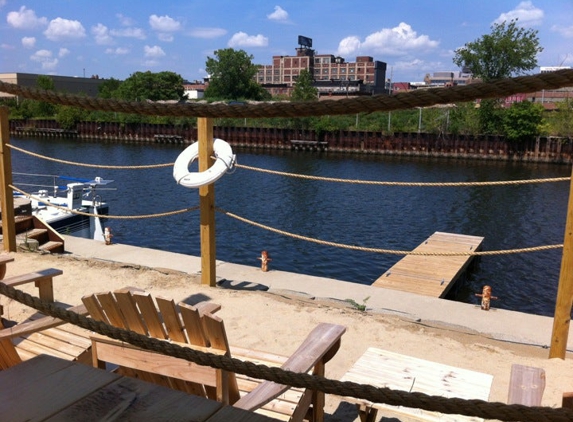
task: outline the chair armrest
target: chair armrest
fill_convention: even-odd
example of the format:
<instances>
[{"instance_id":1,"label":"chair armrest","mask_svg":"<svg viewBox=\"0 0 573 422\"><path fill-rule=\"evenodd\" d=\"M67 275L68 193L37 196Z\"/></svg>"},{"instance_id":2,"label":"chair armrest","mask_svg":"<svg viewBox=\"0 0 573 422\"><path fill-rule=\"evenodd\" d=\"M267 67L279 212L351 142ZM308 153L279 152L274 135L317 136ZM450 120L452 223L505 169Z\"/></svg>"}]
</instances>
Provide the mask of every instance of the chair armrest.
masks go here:
<instances>
[{"instance_id":1,"label":"chair armrest","mask_svg":"<svg viewBox=\"0 0 573 422\"><path fill-rule=\"evenodd\" d=\"M47 269L21 275L15 276L0 280L1 283L12 287L33 282L39 290L39 296L41 300L52 302L54 301L53 286L52 280L54 276L62 275L63 271L58 269L51 268Z\"/></svg>"},{"instance_id":2,"label":"chair armrest","mask_svg":"<svg viewBox=\"0 0 573 422\"><path fill-rule=\"evenodd\" d=\"M281 367L283 369L300 373L306 373L318 363L325 363L333 357L339 349L341 337L345 333L346 328L342 326L333 324L321 323L311 332L299 347ZM271 381L265 381L239 400L232 406L251 411L257 409L266 404L290 388L290 386L278 384Z\"/></svg>"},{"instance_id":3,"label":"chair armrest","mask_svg":"<svg viewBox=\"0 0 573 422\"><path fill-rule=\"evenodd\" d=\"M0 341L2 340L29 334L61 325L65 324L68 322L52 317L46 316L35 320L18 324L12 327L0 330ZM79 305L72 307L66 309L84 316L87 314L87 310L84 305Z\"/></svg>"}]
</instances>

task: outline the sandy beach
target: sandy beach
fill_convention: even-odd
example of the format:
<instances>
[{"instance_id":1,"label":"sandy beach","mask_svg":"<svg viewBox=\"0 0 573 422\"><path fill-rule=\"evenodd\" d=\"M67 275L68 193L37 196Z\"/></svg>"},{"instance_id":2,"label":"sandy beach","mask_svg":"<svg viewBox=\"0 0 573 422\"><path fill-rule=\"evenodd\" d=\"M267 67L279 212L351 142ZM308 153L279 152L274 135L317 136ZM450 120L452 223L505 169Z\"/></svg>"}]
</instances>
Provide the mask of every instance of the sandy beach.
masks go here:
<instances>
[{"instance_id":1,"label":"sandy beach","mask_svg":"<svg viewBox=\"0 0 573 422\"><path fill-rule=\"evenodd\" d=\"M307 299L303 296L202 286L198 276L179 272L117 263L89 260L68 255L58 256L18 253L13 263L8 264L6 277L47 268L63 269L63 275L56 278L54 284L56 300L71 305L79 304L83 295L130 286L141 288L153 294L172 298L176 301L195 302L199 298L222 304L222 309L218 314L225 322L229 340L232 345L272 352L285 355L294 351L316 324L323 322L335 323L347 327L340 350L326 368L328 378L339 379L366 350L372 346L423 359L494 375L489 400L506 403L511 365L515 363L545 369L547 382L542 405L560 408L563 393L573 391L573 356L568 355L566 360L548 358L548 350L540 347L495 340L459 327L417 322L391 314L364 312L339 302ZM358 421L356 409L338 397L327 396L326 407L327 421ZM4 318L16 321L23 321L32 311L15 302L0 296L0 304L4 306ZM22 289L36 296L33 285Z\"/></svg>"}]
</instances>

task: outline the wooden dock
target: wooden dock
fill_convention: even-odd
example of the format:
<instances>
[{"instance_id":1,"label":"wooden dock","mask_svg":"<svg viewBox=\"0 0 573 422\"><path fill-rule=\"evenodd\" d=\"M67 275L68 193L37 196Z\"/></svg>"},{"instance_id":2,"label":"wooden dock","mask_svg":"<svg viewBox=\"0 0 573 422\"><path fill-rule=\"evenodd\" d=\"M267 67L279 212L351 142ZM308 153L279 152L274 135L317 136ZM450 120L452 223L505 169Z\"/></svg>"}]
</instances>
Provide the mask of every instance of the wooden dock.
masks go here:
<instances>
[{"instance_id":1,"label":"wooden dock","mask_svg":"<svg viewBox=\"0 0 573 422\"><path fill-rule=\"evenodd\" d=\"M441 298L445 297L460 276L464 273L474 257L470 256L407 255L398 262L375 281L372 286L404 291L429 296ZM439 253L458 252L472 252L480 249L484 238L482 237L440 232L436 232L414 250L416 252Z\"/></svg>"}]
</instances>

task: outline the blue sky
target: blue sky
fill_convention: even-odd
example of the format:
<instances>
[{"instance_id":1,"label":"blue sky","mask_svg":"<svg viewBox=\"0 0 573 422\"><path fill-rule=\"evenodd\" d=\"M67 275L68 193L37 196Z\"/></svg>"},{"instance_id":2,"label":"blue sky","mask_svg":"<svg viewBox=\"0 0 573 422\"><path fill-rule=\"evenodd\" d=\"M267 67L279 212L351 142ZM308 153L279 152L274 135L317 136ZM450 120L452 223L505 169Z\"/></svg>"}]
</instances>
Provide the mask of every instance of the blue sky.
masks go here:
<instances>
[{"instance_id":1,"label":"blue sky","mask_svg":"<svg viewBox=\"0 0 573 422\"><path fill-rule=\"evenodd\" d=\"M144 0L129 1L115 0L0 0L0 73L21 72L76 76L98 75L103 78L125 79L135 71L174 71L189 81L205 77L205 61L215 50L229 47L246 50L257 64L270 64L273 55L294 55L299 34L311 38L316 53L340 55L348 61L354 61L357 55L368 55L388 64L387 78L392 76L393 81L421 81L427 73L458 70L452 62L454 50L491 32L492 23L518 18L519 25L537 30L544 51L537 57L539 66L573 66L573 0L486 1L407 0L393 1L371 0L353 1L319 0L266 2L261 0L223 1L173 0L164 2Z\"/></svg>"}]
</instances>

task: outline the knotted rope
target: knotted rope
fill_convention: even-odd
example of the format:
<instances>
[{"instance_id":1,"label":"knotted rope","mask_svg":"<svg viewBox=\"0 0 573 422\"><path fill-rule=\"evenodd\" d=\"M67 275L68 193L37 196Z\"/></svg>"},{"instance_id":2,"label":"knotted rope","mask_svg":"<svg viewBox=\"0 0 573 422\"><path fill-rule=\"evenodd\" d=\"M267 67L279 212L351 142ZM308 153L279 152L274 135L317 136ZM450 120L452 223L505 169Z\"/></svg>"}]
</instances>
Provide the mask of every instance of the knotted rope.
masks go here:
<instances>
[{"instance_id":1,"label":"knotted rope","mask_svg":"<svg viewBox=\"0 0 573 422\"><path fill-rule=\"evenodd\" d=\"M299 388L307 388L341 396L350 396L378 403L416 408L450 414L461 414L489 419L508 421L536 422L553 421L558 422L573 421L573 411L565 408L556 409L545 407L531 407L520 405L507 405L502 403L439 397L415 392L410 393L391 389L358 384L353 382L332 380L324 377L289 371L215 354L202 352L176 344L121 329L69 311L0 282L0 293L10 298L33 308L45 314L108 337L125 342L144 349L187 360L200 365L221 369L259 379L263 379Z\"/></svg>"},{"instance_id":2,"label":"knotted rope","mask_svg":"<svg viewBox=\"0 0 573 422\"><path fill-rule=\"evenodd\" d=\"M478 99L499 98L521 93L527 93L573 86L573 69L567 69L554 72L504 79L487 83L476 83L445 88L435 88L398 93L391 96L382 95L309 102L249 102L238 104L195 102L182 104L168 104L149 102L130 102L111 99L94 98L21 86L0 81L0 91L27 98L56 104L72 106L90 110L111 111L126 113L162 116L228 118L302 117L309 116L354 114L362 112L389 111L471 101Z\"/></svg>"}]
</instances>

